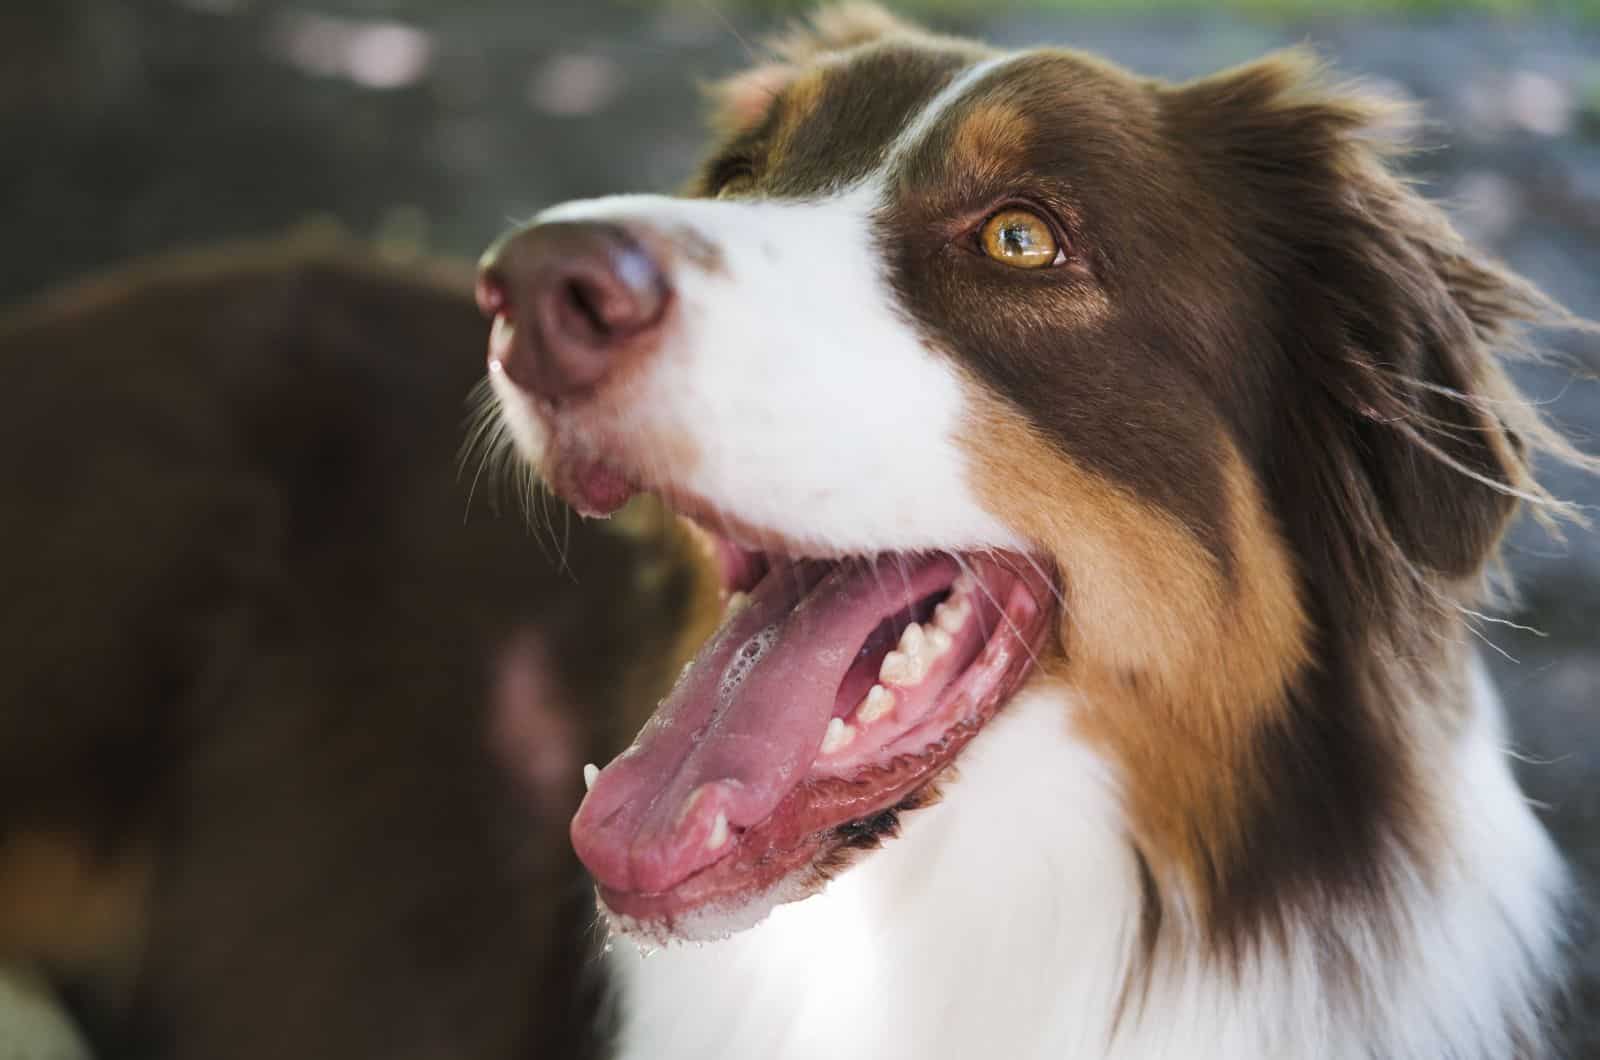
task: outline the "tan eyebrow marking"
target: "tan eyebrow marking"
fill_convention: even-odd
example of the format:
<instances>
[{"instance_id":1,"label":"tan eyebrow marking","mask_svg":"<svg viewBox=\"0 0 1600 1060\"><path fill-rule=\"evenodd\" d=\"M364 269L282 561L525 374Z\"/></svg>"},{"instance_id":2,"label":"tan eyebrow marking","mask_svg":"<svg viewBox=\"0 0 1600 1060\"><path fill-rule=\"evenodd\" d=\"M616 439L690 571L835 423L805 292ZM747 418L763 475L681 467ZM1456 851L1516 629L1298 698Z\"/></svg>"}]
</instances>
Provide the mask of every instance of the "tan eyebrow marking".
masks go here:
<instances>
[{"instance_id":1,"label":"tan eyebrow marking","mask_svg":"<svg viewBox=\"0 0 1600 1060\"><path fill-rule=\"evenodd\" d=\"M959 179L972 180L993 180L1014 168L1017 159L1025 154L1036 127L1034 122L1015 103L983 101L975 104L961 118L952 138L950 161Z\"/></svg>"}]
</instances>

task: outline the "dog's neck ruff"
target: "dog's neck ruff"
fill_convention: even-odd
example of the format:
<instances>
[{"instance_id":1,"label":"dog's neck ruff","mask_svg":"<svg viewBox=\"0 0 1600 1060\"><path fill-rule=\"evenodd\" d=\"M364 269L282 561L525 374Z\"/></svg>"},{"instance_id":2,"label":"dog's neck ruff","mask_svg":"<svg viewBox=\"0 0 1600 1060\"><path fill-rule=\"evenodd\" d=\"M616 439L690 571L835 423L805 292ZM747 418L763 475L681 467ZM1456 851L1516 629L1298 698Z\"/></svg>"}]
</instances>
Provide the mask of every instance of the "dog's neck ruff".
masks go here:
<instances>
[{"instance_id":1,"label":"dog's neck ruff","mask_svg":"<svg viewBox=\"0 0 1600 1060\"><path fill-rule=\"evenodd\" d=\"M1392 890L1386 909L1329 904L1287 924L1282 945L1264 938L1232 968L1198 955L1169 911L1153 951L1143 945L1141 867L1119 806L1117 777L1070 733L1075 692L1043 678L1017 697L966 751L942 802L907 817L902 835L808 900L774 910L768 921L723 942L675 946L647 955L619 938L608 959L621 987L620 1060L709 1060L713 1058L966 1060L985 1055L1019 1060L1183 1057L1187 1060L1504 1058L1537 1045L1543 997L1559 957L1556 908L1567 882L1556 852L1517 790L1503 753L1498 702L1480 671L1473 673L1471 718L1440 771L1455 778L1441 808L1449 854L1426 883L1397 849L1388 870L1408 882ZM1335 932L1356 959L1330 963L1319 941Z\"/></svg>"}]
</instances>

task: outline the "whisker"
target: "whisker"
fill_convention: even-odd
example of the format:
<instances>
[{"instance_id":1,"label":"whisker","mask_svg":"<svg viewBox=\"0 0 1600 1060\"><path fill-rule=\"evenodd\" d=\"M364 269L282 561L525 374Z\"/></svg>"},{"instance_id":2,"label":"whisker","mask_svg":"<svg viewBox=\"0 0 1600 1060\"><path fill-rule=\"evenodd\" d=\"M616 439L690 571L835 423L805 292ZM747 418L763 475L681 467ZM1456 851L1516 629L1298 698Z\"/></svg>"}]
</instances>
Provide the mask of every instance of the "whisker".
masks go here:
<instances>
[{"instance_id":1,"label":"whisker","mask_svg":"<svg viewBox=\"0 0 1600 1060\"><path fill-rule=\"evenodd\" d=\"M563 518L562 536L559 551L558 567L561 571L572 574L569 564L570 552L571 521L572 513L571 507L564 504L561 507Z\"/></svg>"},{"instance_id":2,"label":"whisker","mask_svg":"<svg viewBox=\"0 0 1600 1060\"><path fill-rule=\"evenodd\" d=\"M1474 636L1491 649L1514 664L1520 665L1521 661L1492 641L1481 631L1471 624L1465 624L1465 628Z\"/></svg>"},{"instance_id":3,"label":"whisker","mask_svg":"<svg viewBox=\"0 0 1600 1060\"><path fill-rule=\"evenodd\" d=\"M1005 611L1004 607L988 587L976 574L960 553L951 553L964 573L968 574L973 582L996 609L1000 617L1011 630L1028 655L1031 662L1037 665L1040 660L1021 630ZM983 630L986 638L991 635L991 631Z\"/></svg>"},{"instance_id":4,"label":"whisker","mask_svg":"<svg viewBox=\"0 0 1600 1060\"><path fill-rule=\"evenodd\" d=\"M467 522L480 478L496 453L506 426L491 386L486 378L475 385L466 400L469 410L465 420L464 431L465 437L457 458L457 479L464 477L468 467L476 461L463 509L463 525Z\"/></svg>"},{"instance_id":5,"label":"whisker","mask_svg":"<svg viewBox=\"0 0 1600 1060\"><path fill-rule=\"evenodd\" d=\"M1049 574L1030 553L1023 552L1022 555L1031 568L1048 587L1058 606L1065 612L1067 604L1063 590L1057 584L1056 579ZM986 549L986 553L993 557L993 549Z\"/></svg>"},{"instance_id":6,"label":"whisker","mask_svg":"<svg viewBox=\"0 0 1600 1060\"><path fill-rule=\"evenodd\" d=\"M1475 611L1459 604L1457 608L1460 612L1480 621L1504 626L1542 638L1548 638L1549 634L1537 628L1517 623L1508 619Z\"/></svg>"},{"instance_id":7,"label":"whisker","mask_svg":"<svg viewBox=\"0 0 1600 1060\"><path fill-rule=\"evenodd\" d=\"M534 482L534 493L537 499L540 524L549 536L552 549L556 552L558 566L561 562L559 538L556 533L553 516L550 509L553 492L548 483L538 477Z\"/></svg>"},{"instance_id":8,"label":"whisker","mask_svg":"<svg viewBox=\"0 0 1600 1060\"><path fill-rule=\"evenodd\" d=\"M763 59L760 51L745 38L725 13L711 0L701 0L700 6L714 18L742 48L751 62L759 62Z\"/></svg>"}]
</instances>

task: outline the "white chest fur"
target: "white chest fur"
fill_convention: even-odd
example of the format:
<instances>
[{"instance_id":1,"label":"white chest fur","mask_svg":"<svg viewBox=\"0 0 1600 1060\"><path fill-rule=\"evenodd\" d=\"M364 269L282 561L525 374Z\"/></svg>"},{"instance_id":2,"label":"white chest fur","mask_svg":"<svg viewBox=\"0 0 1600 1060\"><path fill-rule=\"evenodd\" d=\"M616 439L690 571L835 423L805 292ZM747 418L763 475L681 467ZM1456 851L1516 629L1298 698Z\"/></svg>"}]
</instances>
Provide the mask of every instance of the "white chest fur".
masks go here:
<instances>
[{"instance_id":1,"label":"white chest fur","mask_svg":"<svg viewBox=\"0 0 1600 1060\"><path fill-rule=\"evenodd\" d=\"M1453 858L1434 890L1404 889L1410 932L1371 947L1355 988L1320 980L1311 940L1319 927L1378 938L1378 929L1350 911L1329 911L1328 923L1305 925L1304 938L1248 967L1242 982L1203 961L1169 957L1157 968L1141 1011L1114 1019L1141 912L1137 862L1123 827L1114 778L1100 759L1070 736L1072 694L1061 686L1035 686L1018 697L964 753L942 803L906 817L903 833L810 900L779 908L760 926L717 944L673 947L644 958L621 939L610 956L620 988L622 1060L950 1060L998 1056L1013 1060L1171 1057L1186 1060L1382 1057L1503 1057L1511 1053L1510 1034L1527 1034L1557 951L1556 903L1566 880L1554 850L1517 791L1501 752L1498 706L1480 679L1477 718L1451 763Z\"/></svg>"}]
</instances>

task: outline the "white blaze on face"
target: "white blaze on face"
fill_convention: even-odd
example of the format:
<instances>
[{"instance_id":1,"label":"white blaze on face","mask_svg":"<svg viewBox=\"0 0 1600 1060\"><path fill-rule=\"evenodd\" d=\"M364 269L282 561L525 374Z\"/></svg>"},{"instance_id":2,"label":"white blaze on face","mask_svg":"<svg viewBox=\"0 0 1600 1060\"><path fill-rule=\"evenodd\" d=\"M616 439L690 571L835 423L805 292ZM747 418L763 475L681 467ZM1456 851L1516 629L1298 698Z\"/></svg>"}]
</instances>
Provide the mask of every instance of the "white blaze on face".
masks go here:
<instances>
[{"instance_id":1,"label":"white blaze on face","mask_svg":"<svg viewBox=\"0 0 1600 1060\"><path fill-rule=\"evenodd\" d=\"M895 302L884 272L885 239L874 217L882 192L871 182L821 201L713 201L634 195L571 203L541 214L540 221L603 220L653 232L664 241L692 237L715 248L718 261L678 254L670 267L677 305L661 343L628 383L626 407L611 412L610 437L686 437L698 458L678 468L651 452L618 453L652 487L674 486L711 502L743 522L779 531L797 543L822 551L850 552L1015 545L1014 537L979 505L966 481L966 459L956 436L963 423L963 387L949 362L930 350ZM535 441L537 427L513 425L519 440Z\"/></svg>"},{"instance_id":2,"label":"white blaze on face","mask_svg":"<svg viewBox=\"0 0 1600 1060\"><path fill-rule=\"evenodd\" d=\"M967 481L968 459L958 436L965 428L963 382L947 359L929 349L889 288L885 257L892 247L877 215L885 203L887 174L954 103L1013 56L977 64L960 74L923 108L891 147L881 171L832 197L814 200L718 201L628 195L571 203L544 212L538 221L602 220L649 233L669 244L690 240L715 248L714 263L701 253L677 254L669 267L677 305L661 345L638 370L621 408L583 413L611 418L601 426L612 445L653 438L685 438L697 458L677 466L658 451L616 453L651 488L672 487L698 496L744 523L781 532L792 543L822 552L1017 547L1020 541L980 505ZM536 463L544 447L544 428L528 420L507 379L495 379L519 443Z\"/></svg>"}]
</instances>

